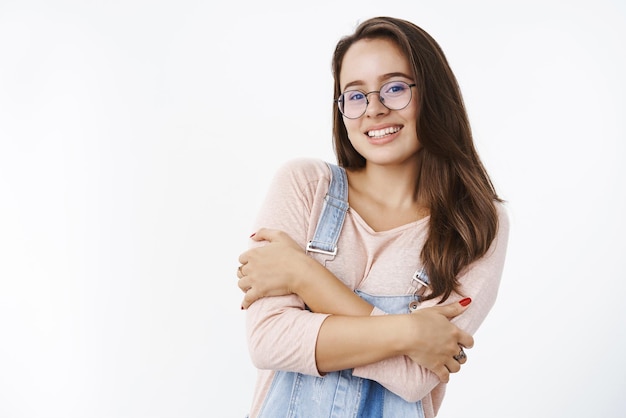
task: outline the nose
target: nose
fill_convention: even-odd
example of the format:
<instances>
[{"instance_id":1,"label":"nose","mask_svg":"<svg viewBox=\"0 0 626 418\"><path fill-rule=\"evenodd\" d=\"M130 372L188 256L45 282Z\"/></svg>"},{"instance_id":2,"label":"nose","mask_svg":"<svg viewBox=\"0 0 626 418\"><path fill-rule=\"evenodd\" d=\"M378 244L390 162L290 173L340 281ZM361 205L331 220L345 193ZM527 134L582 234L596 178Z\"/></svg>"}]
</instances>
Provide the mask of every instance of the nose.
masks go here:
<instances>
[{"instance_id":1,"label":"nose","mask_svg":"<svg viewBox=\"0 0 626 418\"><path fill-rule=\"evenodd\" d=\"M366 114L371 117L381 115L387 113L389 110L383 103L379 92L373 91L367 94L368 105L366 110ZM376 99L373 99L371 95L376 95Z\"/></svg>"}]
</instances>

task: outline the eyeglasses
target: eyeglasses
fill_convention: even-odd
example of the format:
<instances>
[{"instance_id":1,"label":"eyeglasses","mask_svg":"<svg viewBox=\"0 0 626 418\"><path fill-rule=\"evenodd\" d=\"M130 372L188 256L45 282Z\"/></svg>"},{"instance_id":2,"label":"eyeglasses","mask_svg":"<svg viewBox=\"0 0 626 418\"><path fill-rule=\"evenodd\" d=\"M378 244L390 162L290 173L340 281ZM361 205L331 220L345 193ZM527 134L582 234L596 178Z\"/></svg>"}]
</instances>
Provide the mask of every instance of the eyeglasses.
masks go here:
<instances>
[{"instance_id":1,"label":"eyeglasses","mask_svg":"<svg viewBox=\"0 0 626 418\"><path fill-rule=\"evenodd\" d=\"M385 107L391 110L401 110L408 106L412 97L411 87L415 87L417 84L411 84L401 81L392 81L382 85L379 91L373 91L366 93L360 90L349 90L342 93L336 101L340 112L347 118L352 119L356 119L365 114L369 102L368 97L370 94L377 93L380 101Z\"/></svg>"}]
</instances>

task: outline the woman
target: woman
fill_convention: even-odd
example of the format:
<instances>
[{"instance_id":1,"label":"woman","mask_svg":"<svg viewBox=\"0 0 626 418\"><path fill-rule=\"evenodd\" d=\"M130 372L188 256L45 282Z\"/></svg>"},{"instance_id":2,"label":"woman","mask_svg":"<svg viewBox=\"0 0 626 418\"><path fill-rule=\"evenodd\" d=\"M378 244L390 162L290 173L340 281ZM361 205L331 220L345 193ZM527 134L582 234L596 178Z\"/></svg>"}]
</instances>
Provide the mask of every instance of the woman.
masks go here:
<instances>
[{"instance_id":1,"label":"woman","mask_svg":"<svg viewBox=\"0 0 626 418\"><path fill-rule=\"evenodd\" d=\"M326 163L311 159L291 160L278 171L258 217L252 247L239 257L239 286L245 293L242 308L247 309L247 330L251 357L259 372L250 417L434 417L441 404L449 374L458 372L467 359L463 348L473 347L473 335L495 302L504 263L508 233L508 217L474 147L468 120L458 85L440 47L426 32L408 21L381 16L361 23L353 35L341 39L331 62L335 81L334 142L340 171L331 171ZM316 228L323 210L340 206L329 193L331 178L341 178L345 172L348 210L337 215L342 218L336 250L318 250L310 245L316 242Z\"/></svg>"}]
</instances>

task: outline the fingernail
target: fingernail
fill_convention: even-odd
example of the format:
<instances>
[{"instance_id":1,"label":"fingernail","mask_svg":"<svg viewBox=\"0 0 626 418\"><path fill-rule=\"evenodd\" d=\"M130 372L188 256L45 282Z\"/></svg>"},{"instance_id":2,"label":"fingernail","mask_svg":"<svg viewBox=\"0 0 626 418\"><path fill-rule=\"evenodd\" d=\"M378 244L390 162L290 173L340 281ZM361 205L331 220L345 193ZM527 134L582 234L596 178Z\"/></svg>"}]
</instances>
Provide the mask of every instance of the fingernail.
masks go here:
<instances>
[{"instance_id":1,"label":"fingernail","mask_svg":"<svg viewBox=\"0 0 626 418\"><path fill-rule=\"evenodd\" d=\"M252 233L249 238L253 238L256 234L257 233Z\"/></svg>"},{"instance_id":2,"label":"fingernail","mask_svg":"<svg viewBox=\"0 0 626 418\"><path fill-rule=\"evenodd\" d=\"M241 306L241 310L244 310L244 308L245 307Z\"/></svg>"},{"instance_id":3,"label":"fingernail","mask_svg":"<svg viewBox=\"0 0 626 418\"><path fill-rule=\"evenodd\" d=\"M465 307L471 303L471 298L468 297L461 300L459 302L460 305Z\"/></svg>"}]
</instances>

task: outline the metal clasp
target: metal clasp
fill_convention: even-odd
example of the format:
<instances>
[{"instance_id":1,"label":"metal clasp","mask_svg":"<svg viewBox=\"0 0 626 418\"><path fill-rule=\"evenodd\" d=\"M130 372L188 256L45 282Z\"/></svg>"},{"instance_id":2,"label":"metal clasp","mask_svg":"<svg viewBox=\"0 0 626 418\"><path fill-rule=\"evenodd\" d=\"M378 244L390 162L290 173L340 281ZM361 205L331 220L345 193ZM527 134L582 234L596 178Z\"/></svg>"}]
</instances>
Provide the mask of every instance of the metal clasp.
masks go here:
<instances>
[{"instance_id":1,"label":"metal clasp","mask_svg":"<svg viewBox=\"0 0 626 418\"><path fill-rule=\"evenodd\" d=\"M312 246L312 241L310 241L309 243L308 241L306 248L306 252L313 252L328 255L335 256L337 253L337 247L336 245L332 251L323 250Z\"/></svg>"},{"instance_id":2,"label":"metal clasp","mask_svg":"<svg viewBox=\"0 0 626 418\"><path fill-rule=\"evenodd\" d=\"M413 294L414 300L409 303L409 308L412 313L417 310L421 302L421 298L418 292L424 287L430 287L427 281L423 279L423 275L425 275L425 268L423 268L416 270L411 279L411 286L416 289Z\"/></svg>"},{"instance_id":3,"label":"metal clasp","mask_svg":"<svg viewBox=\"0 0 626 418\"><path fill-rule=\"evenodd\" d=\"M421 268L423 269L416 270L412 277L411 284L418 289L419 289L420 285L423 286L429 287L429 284L423 280L421 278L425 268Z\"/></svg>"}]
</instances>

